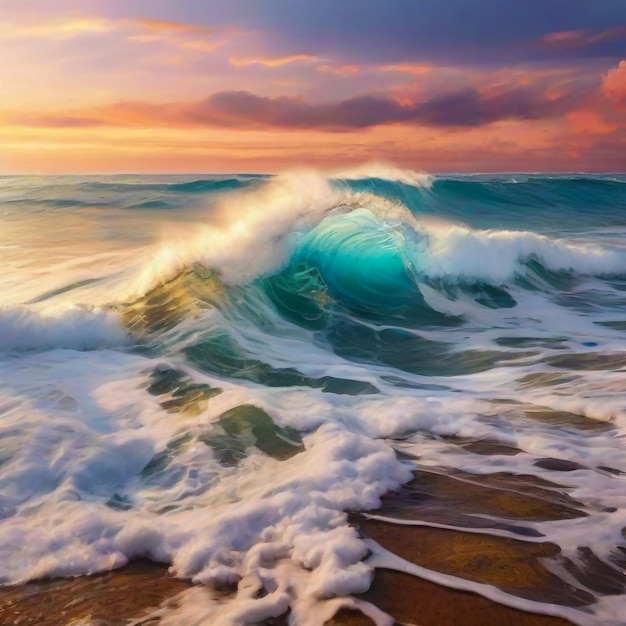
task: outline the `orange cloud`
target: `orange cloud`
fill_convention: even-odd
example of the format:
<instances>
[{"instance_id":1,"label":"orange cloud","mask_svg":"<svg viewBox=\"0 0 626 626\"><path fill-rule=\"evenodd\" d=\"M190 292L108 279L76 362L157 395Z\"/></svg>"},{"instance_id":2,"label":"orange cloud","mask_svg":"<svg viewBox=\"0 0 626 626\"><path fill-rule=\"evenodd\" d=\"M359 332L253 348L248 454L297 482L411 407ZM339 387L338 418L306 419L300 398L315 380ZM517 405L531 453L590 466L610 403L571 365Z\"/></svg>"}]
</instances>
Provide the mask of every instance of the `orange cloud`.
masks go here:
<instances>
[{"instance_id":1,"label":"orange cloud","mask_svg":"<svg viewBox=\"0 0 626 626\"><path fill-rule=\"evenodd\" d=\"M429 73L433 68L429 66L418 64L404 63L400 63L402 64L386 65L378 67L378 70L384 72L397 72L408 73L414 75L423 75Z\"/></svg>"},{"instance_id":2,"label":"orange cloud","mask_svg":"<svg viewBox=\"0 0 626 626\"><path fill-rule=\"evenodd\" d=\"M271 68L278 67L293 63L305 62L308 63L317 62L321 60L319 57L309 54L296 54L282 57L263 57L255 58L233 57L229 59L230 64L237 67L253 65L260 65Z\"/></svg>"},{"instance_id":3,"label":"orange cloud","mask_svg":"<svg viewBox=\"0 0 626 626\"><path fill-rule=\"evenodd\" d=\"M623 155L626 148L626 135L617 133L603 136L575 135L570 124L548 121L509 122L488 127L462 129L456 132L452 142L449 134L426 128L399 126L373 128L365 134L359 130L337 134L303 131L278 132L274 130L240 132L236 130L107 128L83 129L0 128L0 161L5 171L50 173L107 172L234 172L270 172L297 165L337 168L365 160L393 161L400 166L429 171L616 171L623 170Z\"/></svg>"},{"instance_id":4,"label":"orange cloud","mask_svg":"<svg viewBox=\"0 0 626 626\"><path fill-rule=\"evenodd\" d=\"M138 34L128 37L130 41L142 42L146 43L150 42L167 41L179 47L202 52L211 52L221 47L227 43L227 39L207 39L216 34L216 30L211 27L162 20L144 19L126 20L119 22L120 26L126 26L131 29L140 30Z\"/></svg>"},{"instance_id":5,"label":"orange cloud","mask_svg":"<svg viewBox=\"0 0 626 626\"><path fill-rule=\"evenodd\" d=\"M134 19L122 21L132 26L136 26L142 29L156 34L161 33L180 33L190 35L210 35L215 33L215 29L211 27L165 20L159 20L147 18Z\"/></svg>"},{"instance_id":6,"label":"orange cloud","mask_svg":"<svg viewBox=\"0 0 626 626\"><path fill-rule=\"evenodd\" d=\"M414 100L410 98L400 99L378 94L365 95L324 103L308 102L298 97L263 97L247 91L222 91L198 101L157 104L141 102L123 102L103 107L38 115L19 113L5 114L5 123L16 126L72 128L94 126L173 127L198 127L257 129L306 129L340 132L389 125L460 128L484 127L496 122L508 120L532 120L557 118L578 108L581 103L580 90L577 84L564 86L557 90L540 85L527 87L495 84L478 89L470 87L423 96Z\"/></svg>"},{"instance_id":7,"label":"orange cloud","mask_svg":"<svg viewBox=\"0 0 626 626\"><path fill-rule=\"evenodd\" d=\"M118 32L125 40L144 43L151 42L168 42L180 47L205 52L213 51L226 43L226 39L212 40L207 39L217 34L214 28L172 21L148 19L132 19L112 20L95 17L69 17L51 20L44 22L0 22L0 40L29 39L59 41L87 35L97 35Z\"/></svg>"},{"instance_id":8,"label":"orange cloud","mask_svg":"<svg viewBox=\"0 0 626 626\"><path fill-rule=\"evenodd\" d=\"M343 65L335 66L327 64L316 67L317 72L336 75L339 76L353 76L361 72L362 68L356 65Z\"/></svg>"},{"instance_id":9,"label":"orange cloud","mask_svg":"<svg viewBox=\"0 0 626 626\"><path fill-rule=\"evenodd\" d=\"M69 39L84 34L105 33L113 31L116 27L115 22L101 18L64 18L42 23L30 23L20 24L19 22L7 21L0 22L0 39L39 39L60 40Z\"/></svg>"},{"instance_id":10,"label":"orange cloud","mask_svg":"<svg viewBox=\"0 0 626 626\"><path fill-rule=\"evenodd\" d=\"M611 133L618 129L618 126L611 124L595 111L588 109L582 109L577 111L573 111L565 116L570 123L575 133L598 135Z\"/></svg>"},{"instance_id":11,"label":"orange cloud","mask_svg":"<svg viewBox=\"0 0 626 626\"><path fill-rule=\"evenodd\" d=\"M550 33L541 38L539 44L545 47L567 49L584 47L604 42L614 41L626 38L626 26L622 26L609 29L601 30L590 30L592 29L562 31Z\"/></svg>"}]
</instances>

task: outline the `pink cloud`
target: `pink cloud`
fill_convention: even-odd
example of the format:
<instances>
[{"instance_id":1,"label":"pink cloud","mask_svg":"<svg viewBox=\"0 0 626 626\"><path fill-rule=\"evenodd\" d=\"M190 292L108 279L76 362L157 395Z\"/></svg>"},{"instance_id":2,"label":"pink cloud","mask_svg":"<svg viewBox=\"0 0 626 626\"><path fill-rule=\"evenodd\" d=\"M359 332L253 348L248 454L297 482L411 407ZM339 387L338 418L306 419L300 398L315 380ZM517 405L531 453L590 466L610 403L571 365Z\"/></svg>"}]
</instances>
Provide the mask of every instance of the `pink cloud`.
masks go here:
<instances>
[{"instance_id":1,"label":"pink cloud","mask_svg":"<svg viewBox=\"0 0 626 626\"><path fill-rule=\"evenodd\" d=\"M231 91L219 92L199 101L159 104L136 102L125 102L89 110L26 117L22 114L9 116L8 120L15 125L54 127L100 125L146 127L152 126L238 128L315 129L335 132L399 124L432 127L467 128L485 126L501 120L530 120L547 119L561 116L579 107L582 99L579 87L575 84L547 89L541 86L507 86L497 85L480 89L470 87L435 94L415 99L372 94L325 103L311 103L299 97L264 97L245 91Z\"/></svg>"},{"instance_id":2,"label":"pink cloud","mask_svg":"<svg viewBox=\"0 0 626 626\"><path fill-rule=\"evenodd\" d=\"M626 60L622 60L619 64L617 68L610 70L604 78L602 88L605 95L614 101L622 104L626 104Z\"/></svg>"},{"instance_id":3,"label":"pink cloud","mask_svg":"<svg viewBox=\"0 0 626 626\"><path fill-rule=\"evenodd\" d=\"M167 42L183 48L189 48L209 53L227 42L223 37L219 39L214 38L217 32L214 28L179 22L144 18L134 19L108 19L100 17L61 17L44 20L27 19L0 22L0 40L30 40L61 41L81 37L116 33L124 40L143 43L148 42Z\"/></svg>"},{"instance_id":4,"label":"pink cloud","mask_svg":"<svg viewBox=\"0 0 626 626\"><path fill-rule=\"evenodd\" d=\"M232 66L240 67L254 65L261 65L270 68L275 68L294 63L311 63L320 61L318 56L303 53L280 57L231 57L229 61Z\"/></svg>"},{"instance_id":5,"label":"pink cloud","mask_svg":"<svg viewBox=\"0 0 626 626\"><path fill-rule=\"evenodd\" d=\"M318 73L329 74L346 77L351 76L358 74L364 70L361 67L356 65L337 65L326 64L318 66L316 69Z\"/></svg>"},{"instance_id":6,"label":"pink cloud","mask_svg":"<svg viewBox=\"0 0 626 626\"><path fill-rule=\"evenodd\" d=\"M581 109L567 114L566 119L572 126L576 133L584 135L590 134L595 135L603 135L615 132L620 126L609 122L598 112L590 109Z\"/></svg>"},{"instance_id":7,"label":"pink cloud","mask_svg":"<svg viewBox=\"0 0 626 626\"><path fill-rule=\"evenodd\" d=\"M385 72L394 72L407 73L413 75L419 76L430 73L433 68L427 65L410 63L399 63L401 64L385 65L376 68L380 71Z\"/></svg>"},{"instance_id":8,"label":"pink cloud","mask_svg":"<svg viewBox=\"0 0 626 626\"><path fill-rule=\"evenodd\" d=\"M544 36L539 43L545 47L567 49L584 47L599 43L626 39L626 25L609 29L601 30L590 30L592 29L562 31L551 33Z\"/></svg>"},{"instance_id":9,"label":"pink cloud","mask_svg":"<svg viewBox=\"0 0 626 626\"><path fill-rule=\"evenodd\" d=\"M45 39L54 41L69 39L86 34L98 34L110 32L116 28L115 22L97 17L86 17L82 18L71 17L60 19L53 19L45 21L28 21L24 22L14 21L0 21L0 40L31 39Z\"/></svg>"},{"instance_id":10,"label":"pink cloud","mask_svg":"<svg viewBox=\"0 0 626 626\"><path fill-rule=\"evenodd\" d=\"M215 29L211 27L172 21L151 19L147 18L140 18L138 19L132 19L122 20L121 23L125 23L131 26L135 26L152 33L179 33L189 35L211 35L215 33Z\"/></svg>"}]
</instances>

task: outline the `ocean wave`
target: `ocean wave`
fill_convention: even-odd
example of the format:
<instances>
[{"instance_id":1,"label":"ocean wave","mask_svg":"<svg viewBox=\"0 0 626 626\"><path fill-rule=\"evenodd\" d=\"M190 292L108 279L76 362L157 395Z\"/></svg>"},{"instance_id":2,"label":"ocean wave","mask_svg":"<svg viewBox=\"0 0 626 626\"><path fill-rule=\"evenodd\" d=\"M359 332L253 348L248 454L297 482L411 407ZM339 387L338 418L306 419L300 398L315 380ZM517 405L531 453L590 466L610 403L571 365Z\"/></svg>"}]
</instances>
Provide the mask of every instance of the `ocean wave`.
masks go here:
<instances>
[{"instance_id":1,"label":"ocean wave","mask_svg":"<svg viewBox=\"0 0 626 626\"><path fill-rule=\"evenodd\" d=\"M143 303L155 312L147 326L164 328L174 326L200 308L207 293L196 285L205 276L220 293L258 283L280 315L310 328L326 327L328 315L337 310L386 323L399 319L410 325L454 325L469 312L466 304L490 308L512 308L518 303L522 290L565 293L575 282L587 277L626 276L626 253L615 246L515 229L482 229L417 209L385 192L391 187L406 187L425 202L437 192L438 178L432 182L421 175L375 165L330 175L311 170L291 171L218 198L201 216L203 225L183 226L178 237L164 241L122 285L115 288L111 305L130 311L127 303L135 303L132 326L142 327L138 317L145 314L141 299L151 294ZM36 349L36 345L64 346L62 338L52 340L51 320L45 319L39 340L29 345L29 334L13 330L10 335L24 337L6 349ZM193 281L172 283L176 276L195 273ZM22 314L24 325L35 313ZM367 191L354 188L366 181ZM210 307L221 299L210 297ZM63 316L52 324L63 326Z\"/></svg>"},{"instance_id":2,"label":"ocean wave","mask_svg":"<svg viewBox=\"0 0 626 626\"><path fill-rule=\"evenodd\" d=\"M281 615L293 620L326 622L339 606L356 607L350 595L367 589L374 565L399 569L533 611L560 614L577 623L617 623L624 612L622 569L616 555L623 551L626 502L618 483L624 478L626 250L618 221L620 194L601 185L601 201L584 209L571 187L585 182L535 177L432 177L369 166L349 172L293 171L214 195L154 188L152 183L204 185L181 177L114 177L114 187L84 190L85 179L64 179L64 190L38 182L42 197L99 197L116 208L109 212L71 210L68 221L49 230L39 214L22 208L11 214L5 244L21 246L7 254L4 309L0 307L0 409L2 430L0 557L4 565L0 584L110 570L138 557L171 564L171 574L200 583L227 585L234 591L213 604L197 603L177 622L262 620ZM408 565L362 537L376 538L358 514L381 506L376 518L443 529L454 540L453 530L516 539L538 577L495 593L501 574L472 584ZM155 209L154 200L194 209L183 214L125 211L131 204ZM469 576L477 570L471 553L454 575ZM160 231L165 239L160 247L148 242Z\"/></svg>"},{"instance_id":3,"label":"ocean wave","mask_svg":"<svg viewBox=\"0 0 626 626\"><path fill-rule=\"evenodd\" d=\"M537 262L548 271L566 272L582 276L597 276L618 275L626 273L626 255L621 251L593 244L551 238L544 235L526 231L492 230L477 230L458 224L437 223L423 227L427 240L418 244L417 264L427 277L450 281L484 281L493 284L509 283L516 275L528 273L528 263Z\"/></svg>"},{"instance_id":4,"label":"ocean wave","mask_svg":"<svg viewBox=\"0 0 626 626\"><path fill-rule=\"evenodd\" d=\"M414 294L416 283L436 281L445 284L467 284L482 283L495 286L512 286L518 278L531 278L535 287L552 273L563 273L575 276L605 276L626 274L626 254L617 248L521 230L501 229L478 229L450 220L413 212L404 204L376 194L360 191L311 171L293 172L271 179L259 188L229 196L211 213L206 226L192 236L164 243L134 284L133 293L142 295L197 263L216 272L225 284L245 285L258 278L278 274L286 268L298 266L307 271L316 269L325 283L343 294L368 291L389 303Z\"/></svg>"},{"instance_id":5,"label":"ocean wave","mask_svg":"<svg viewBox=\"0 0 626 626\"><path fill-rule=\"evenodd\" d=\"M610 208L615 215L623 214L626 207L626 179L588 175L565 175L550 177L544 176L516 175L509 178L475 175L455 177L435 177L430 188L441 203L454 202L463 203L466 208L474 206L478 203L482 206L495 206L501 211L513 206L523 207L532 214L542 209L560 208L571 216L580 213L589 216L604 208ZM557 212L554 217L560 217Z\"/></svg>"},{"instance_id":6,"label":"ocean wave","mask_svg":"<svg viewBox=\"0 0 626 626\"><path fill-rule=\"evenodd\" d=\"M207 217L208 223L190 236L185 232L179 240L163 242L148 266L144 268L130 287L129 295L143 296L156 286L171 279L196 262L219 272L223 281L229 284L244 284L262 275L276 270L288 260L294 234L303 229L307 230L320 221L323 216L341 205L345 195L334 189L326 178L314 172L292 172L272 179L254 191L244 191L218 203Z\"/></svg>"},{"instance_id":7,"label":"ocean wave","mask_svg":"<svg viewBox=\"0 0 626 626\"><path fill-rule=\"evenodd\" d=\"M0 352L44 351L58 349L85 351L118 347L128 343L128 337L117 314L100 309L91 309L75 308L43 312L23 306L0 308Z\"/></svg>"},{"instance_id":8,"label":"ocean wave","mask_svg":"<svg viewBox=\"0 0 626 626\"><path fill-rule=\"evenodd\" d=\"M331 178L342 180L350 180L359 181L370 179L376 179L384 181L401 183L420 188L430 188L434 179L432 175L399 168L392 165L381 163L371 163L335 171L330 174Z\"/></svg>"},{"instance_id":9,"label":"ocean wave","mask_svg":"<svg viewBox=\"0 0 626 626\"><path fill-rule=\"evenodd\" d=\"M214 178L198 179L190 181L163 181L158 179L153 182L133 182L120 180L84 182L78 185L79 190L88 191L124 192L125 191L193 193L204 193L213 191L235 189L247 186L253 181L254 177L249 178L231 177L229 178Z\"/></svg>"},{"instance_id":10,"label":"ocean wave","mask_svg":"<svg viewBox=\"0 0 626 626\"><path fill-rule=\"evenodd\" d=\"M154 177L153 181L143 179L139 181L117 177L86 181L80 179L76 181L63 177L52 185L49 181L36 181L14 194L8 187L0 201L0 205L41 209L68 209L115 207L130 209L175 209L195 201L197 197L207 196L244 189L264 179L266 177L250 175L224 178L205 178L188 181L184 180L170 180L166 177Z\"/></svg>"}]
</instances>

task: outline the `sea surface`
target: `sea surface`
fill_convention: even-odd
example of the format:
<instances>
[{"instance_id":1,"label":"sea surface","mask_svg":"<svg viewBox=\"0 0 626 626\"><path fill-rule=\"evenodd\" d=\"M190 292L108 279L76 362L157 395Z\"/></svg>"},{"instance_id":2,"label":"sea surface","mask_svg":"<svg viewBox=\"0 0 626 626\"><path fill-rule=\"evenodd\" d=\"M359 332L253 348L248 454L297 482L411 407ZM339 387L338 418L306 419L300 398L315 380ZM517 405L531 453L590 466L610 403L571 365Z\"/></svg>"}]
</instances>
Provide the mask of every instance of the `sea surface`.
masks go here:
<instances>
[{"instance_id":1,"label":"sea surface","mask_svg":"<svg viewBox=\"0 0 626 626\"><path fill-rule=\"evenodd\" d=\"M530 611L563 616L577 624L622 624L626 609L626 175L428 175L373 164L334 174L302 169L273 176L0 176L0 584L19 584L45 577L74 576L114 569L143 556L170 564L173 575L235 591L183 605L163 623L252 624L287 613L293 625L321 626L340 606L360 607L382 626L391 619L355 595L369 588L374 566L402 570ZM418 567L361 536L348 515L366 512L392 522L447 528L557 546L542 565L571 589L571 601L547 602L478 581L466 581ZM479 486L492 475L532 478L550 493L576 502L580 515L539 521L471 512L397 520L380 508L381 499L423 472L459 476ZM487 446L479 455L469 443Z\"/></svg>"}]
</instances>

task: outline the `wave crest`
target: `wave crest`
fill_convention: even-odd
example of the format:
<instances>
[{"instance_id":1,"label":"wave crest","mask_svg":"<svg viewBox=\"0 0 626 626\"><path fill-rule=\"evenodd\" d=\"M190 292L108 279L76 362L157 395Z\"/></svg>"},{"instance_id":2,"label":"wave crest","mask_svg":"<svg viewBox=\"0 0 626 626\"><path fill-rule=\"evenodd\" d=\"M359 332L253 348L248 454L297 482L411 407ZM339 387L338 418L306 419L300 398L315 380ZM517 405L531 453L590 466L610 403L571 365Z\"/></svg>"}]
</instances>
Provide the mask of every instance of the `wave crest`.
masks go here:
<instances>
[{"instance_id":1,"label":"wave crest","mask_svg":"<svg viewBox=\"0 0 626 626\"><path fill-rule=\"evenodd\" d=\"M45 351L55 349L64 349L84 351L118 347L127 343L128 337L118 316L112 312L99 309L74 308L47 312L41 312L25 307L0 308L0 352Z\"/></svg>"},{"instance_id":2,"label":"wave crest","mask_svg":"<svg viewBox=\"0 0 626 626\"><path fill-rule=\"evenodd\" d=\"M506 287L521 277L530 277L535 285L545 279L545 274L552 272L581 276L626 275L626 254L617 248L557 238L524 230L493 230L475 228L453 221L434 217L372 191L360 191L348 182L350 177L377 176L417 182L424 188L430 183L423 175L379 166L365 166L328 177L313 170L291 171L268 180L253 189L242 190L223 197L206 215L206 224L162 245L134 282L130 297L141 296L197 264L215 272L223 283L230 286L249 284L258 278L271 276L300 263L319 272L324 282L333 286L343 298L359 292L359 303L368 292L376 295L375 302L393 302L415 293L418 283L479 284ZM436 187L423 196L425 203Z\"/></svg>"},{"instance_id":3,"label":"wave crest","mask_svg":"<svg viewBox=\"0 0 626 626\"><path fill-rule=\"evenodd\" d=\"M143 295L155 286L166 282L194 263L199 263L220 273L221 279L228 284L244 284L285 264L293 246L292 238L299 231L309 229L331 211L348 204L351 193L334 188L328 179L313 171L294 171L271 179L257 189L232 195L218 203L206 217L211 222L192 235L164 243L150 263L138 277L130 292L135 295Z\"/></svg>"},{"instance_id":4,"label":"wave crest","mask_svg":"<svg viewBox=\"0 0 626 626\"><path fill-rule=\"evenodd\" d=\"M488 230L475 230L463 225L439 222L422 226L427 237L416 246L416 262L421 271L430 278L448 281L482 281L494 284L504 284L509 282L518 274L524 274L527 270L524 265L535 260L548 270L558 272L562 271L585 276L595 275L599 276L626 273L626 258L624 253L596 245L551 238L528 231Z\"/></svg>"}]
</instances>

